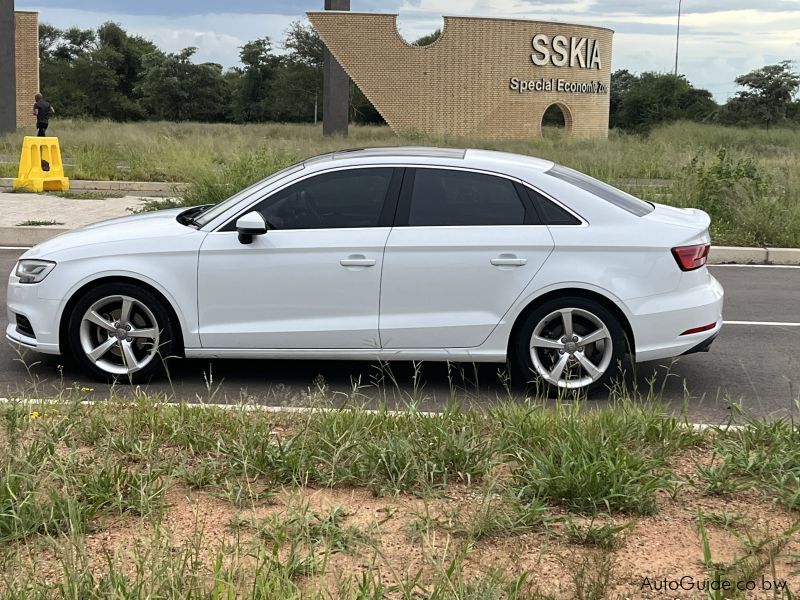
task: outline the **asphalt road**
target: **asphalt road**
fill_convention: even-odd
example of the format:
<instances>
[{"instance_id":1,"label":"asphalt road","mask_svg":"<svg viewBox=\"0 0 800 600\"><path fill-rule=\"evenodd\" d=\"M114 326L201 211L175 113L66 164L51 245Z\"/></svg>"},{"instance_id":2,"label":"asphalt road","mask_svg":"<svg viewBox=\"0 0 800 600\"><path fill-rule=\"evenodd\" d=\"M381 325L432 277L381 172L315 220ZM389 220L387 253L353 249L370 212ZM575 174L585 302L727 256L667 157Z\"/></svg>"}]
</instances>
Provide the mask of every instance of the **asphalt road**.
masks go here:
<instances>
[{"instance_id":1,"label":"asphalt road","mask_svg":"<svg viewBox=\"0 0 800 600\"><path fill-rule=\"evenodd\" d=\"M725 325L709 353L690 355L676 360L641 364L629 368L628 383L643 392L652 386L671 409L685 412L691 422L722 422L729 416L731 403L739 405L748 414L763 418L800 417L800 268L715 266L710 268L726 289ZM324 385L342 401L358 385L362 396L370 405L382 400L402 407L414 396L422 409L435 410L449 400L454 386L459 397L470 402L489 403L507 395L498 375L498 365L462 365L448 374L445 364L427 363L417 375L411 363L392 363L390 374L376 364L342 361L218 360L187 360L171 362L169 380L159 380L141 388L171 400L226 402L248 401L274 405L307 405L310 391ZM22 356L5 340L0 343L0 395L52 396L66 387L93 388L88 397L105 398L111 391L110 386L91 381L65 359L29 353ZM11 270L21 250L0 250L0 273L3 277ZM113 392L124 396L135 392L130 386L117 386ZM6 312L0 312L0 331L6 331ZM0 285L0 304L5 307L5 285ZM601 404L606 401L603 397L594 400Z\"/></svg>"}]
</instances>

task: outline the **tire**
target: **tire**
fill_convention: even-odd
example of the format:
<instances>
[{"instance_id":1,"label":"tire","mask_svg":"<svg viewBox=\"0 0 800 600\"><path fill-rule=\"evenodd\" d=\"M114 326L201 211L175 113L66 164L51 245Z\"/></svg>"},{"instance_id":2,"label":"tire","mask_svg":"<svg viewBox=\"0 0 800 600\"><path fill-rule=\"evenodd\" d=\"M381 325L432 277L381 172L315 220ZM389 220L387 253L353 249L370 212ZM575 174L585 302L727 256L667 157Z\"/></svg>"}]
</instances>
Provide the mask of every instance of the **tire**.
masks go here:
<instances>
[{"instance_id":1,"label":"tire","mask_svg":"<svg viewBox=\"0 0 800 600\"><path fill-rule=\"evenodd\" d=\"M526 316L512 341L510 357L512 376L516 382L535 387L537 391L552 395L569 391L581 391L591 394L607 387L620 374L620 366L627 349L626 336L618 318L599 302L579 296L552 299L544 303ZM565 328L572 320L572 341L565 337ZM582 345L583 338L593 339L588 344Z\"/></svg>"},{"instance_id":2,"label":"tire","mask_svg":"<svg viewBox=\"0 0 800 600\"><path fill-rule=\"evenodd\" d=\"M68 343L72 355L81 368L97 380L131 383L143 382L164 372L164 360L175 355L177 348L174 325L167 309L161 300L151 292L136 285L125 283L109 283L93 288L77 301L72 310L67 328ZM126 319L123 310L129 312Z\"/></svg>"}]
</instances>

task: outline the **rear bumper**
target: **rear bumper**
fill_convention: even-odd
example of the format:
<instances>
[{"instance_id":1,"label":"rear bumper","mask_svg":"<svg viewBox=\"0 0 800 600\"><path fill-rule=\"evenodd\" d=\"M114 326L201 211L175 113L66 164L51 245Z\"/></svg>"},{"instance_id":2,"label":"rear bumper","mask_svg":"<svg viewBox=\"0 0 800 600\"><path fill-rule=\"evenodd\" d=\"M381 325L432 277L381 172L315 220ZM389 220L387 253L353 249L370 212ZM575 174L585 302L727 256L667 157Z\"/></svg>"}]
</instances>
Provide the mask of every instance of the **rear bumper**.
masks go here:
<instances>
[{"instance_id":1,"label":"rear bumper","mask_svg":"<svg viewBox=\"0 0 800 600\"><path fill-rule=\"evenodd\" d=\"M718 334L715 334L707 339L701 342L692 348L683 353L682 355L685 355L703 352L708 352L713 342L716 338Z\"/></svg>"},{"instance_id":2,"label":"rear bumper","mask_svg":"<svg viewBox=\"0 0 800 600\"><path fill-rule=\"evenodd\" d=\"M706 350L720 331L723 323L722 312L724 293L722 286L711 274L704 270L704 272L687 274L684 283L690 284L672 293L630 301L626 304L632 313L631 324L636 344L635 361L640 362L670 358ZM685 331L715 323L713 328L698 333L682 335Z\"/></svg>"}]
</instances>

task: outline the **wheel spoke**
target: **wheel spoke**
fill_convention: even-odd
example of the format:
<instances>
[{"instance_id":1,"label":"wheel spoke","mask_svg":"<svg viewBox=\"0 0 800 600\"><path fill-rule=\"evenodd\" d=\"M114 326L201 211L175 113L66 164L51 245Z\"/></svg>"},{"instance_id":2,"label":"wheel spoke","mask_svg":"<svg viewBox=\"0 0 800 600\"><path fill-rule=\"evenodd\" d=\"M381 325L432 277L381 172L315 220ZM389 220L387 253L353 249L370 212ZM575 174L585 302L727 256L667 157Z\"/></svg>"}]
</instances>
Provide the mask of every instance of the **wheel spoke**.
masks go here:
<instances>
[{"instance_id":1,"label":"wheel spoke","mask_svg":"<svg viewBox=\"0 0 800 600\"><path fill-rule=\"evenodd\" d=\"M558 381L561 377L569 359L570 355L565 352L559 359L556 363L552 369L549 374L550 378L554 381Z\"/></svg>"},{"instance_id":2,"label":"wheel spoke","mask_svg":"<svg viewBox=\"0 0 800 600\"><path fill-rule=\"evenodd\" d=\"M91 351L87 353L87 357L93 362L96 362L112 348L118 341L115 337L109 338Z\"/></svg>"},{"instance_id":3,"label":"wheel spoke","mask_svg":"<svg viewBox=\"0 0 800 600\"><path fill-rule=\"evenodd\" d=\"M131 298L124 297L122 300L122 306L119 320L121 324L126 324L130 322L131 313L133 302Z\"/></svg>"},{"instance_id":4,"label":"wheel spoke","mask_svg":"<svg viewBox=\"0 0 800 600\"><path fill-rule=\"evenodd\" d=\"M154 340L157 336L157 330L154 328L143 328L139 329L133 329L128 332L128 337L135 338L141 338Z\"/></svg>"},{"instance_id":5,"label":"wheel spoke","mask_svg":"<svg viewBox=\"0 0 800 600\"><path fill-rule=\"evenodd\" d=\"M129 372L133 371L139 367L139 364L133 352L133 347L132 342L127 340L123 340L120 344L122 350L123 360L125 366Z\"/></svg>"},{"instance_id":6,"label":"wheel spoke","mask_svg":"<svg viewBox=\"0 0 800 600\"><path fill-rule=\"evenodd\" d=\"M573 315L571 309L565 309L560 311L564 328L564 336L570 339L573 335Z\"/></svg>"},{"instance_id":7,"label":"wheel spoke","mask_svg":"<svg viewBox=\"0 0 800 600\"><path fill-rule=\"evenodd\" d=\"M553 340L549 339L539 336L533 335L531 342L531 349L537 348L556 349L563 349L565 345L558 340Z\"/></svg>"},{"instance_id":8,"label":"wheel spoke","mask_svg":"<svg viewBox=\"0 0 800 600\"><path fill-rule=\"evenodd\" d=\"M587 373L593 380L597 379L603 373L581 352L576 352L574 355L577 360Z\"/></svg>"},{"instance_id":9,"label":"wheel spoke","mask_svg":"<svg viewBox=\"0 0 800 600\"><path fill-rule=\"evenodd\" d=\"M583 337L579 340L579 345L585 345L606 339L610 336L605 328L601 328Z\"/></svg>"},{"instance_id":10,"label":"wheel spoke","mask_svg":"<svg viewBox=\"0 0 800 600\"><path fill-rule=\"evenodd\" d=\"M84 318L94 324L108 331L113 332L116 330L112 322L108 321L95 311L91 311L86 314Z\"/></svg>"}]
</instances>

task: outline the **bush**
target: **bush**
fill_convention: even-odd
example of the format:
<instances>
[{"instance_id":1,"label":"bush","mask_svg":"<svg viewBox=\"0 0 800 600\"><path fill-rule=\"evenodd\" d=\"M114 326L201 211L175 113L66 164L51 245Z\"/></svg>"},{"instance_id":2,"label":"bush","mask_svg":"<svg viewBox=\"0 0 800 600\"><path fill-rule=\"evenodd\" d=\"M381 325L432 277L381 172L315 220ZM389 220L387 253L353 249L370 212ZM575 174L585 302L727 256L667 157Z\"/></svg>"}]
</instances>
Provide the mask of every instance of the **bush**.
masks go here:
<instances>
[{"instance_id":1,"label":"bush","mask_svg":"<svg viewBox=\"0 0 800 600\"><path fill-rule=\"evenodd\" d=\"M263 148L253 153L238 157L230 163L226 163L219 171L207 171L199 172L189 182L189 187L183 198L183 206L190 206L217 203L287 166L298 161L298 157L292 154L281 152L276 152Z\"/></svg>"},{"instance_id":2,"label":"bush","mask_svg":"<svg viewBox=\"0 0 800 600\"><path fill-rule=\"evenodd\" d=\"M800 245L800 203L790 190L781 186L749 157L735 159L723 146L710 161L703 160L699 155L692 158L688 176L674 183L671 190L672 203L679 206L698 207L708 212L712 219L711 232L714 243L759 246L778 246L795 247Z\"/></svg>"}]
</instances>

